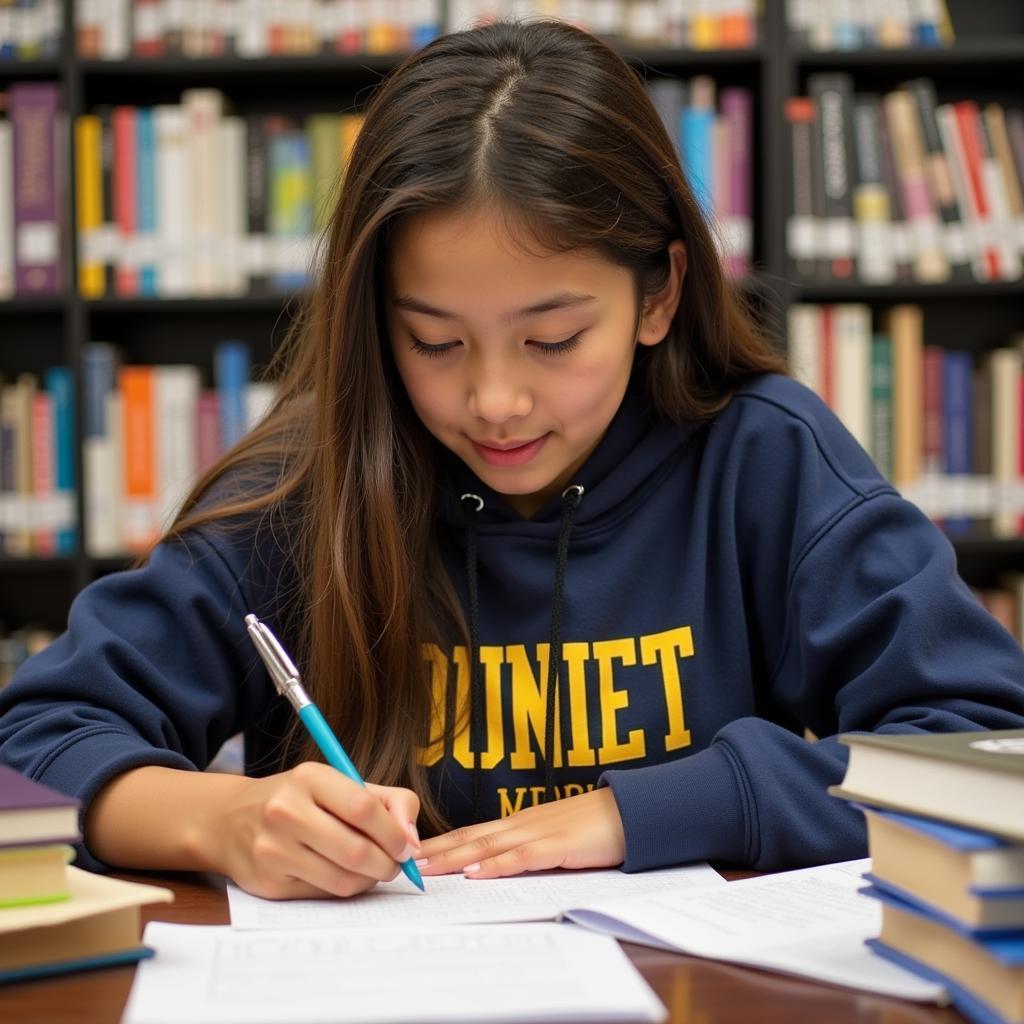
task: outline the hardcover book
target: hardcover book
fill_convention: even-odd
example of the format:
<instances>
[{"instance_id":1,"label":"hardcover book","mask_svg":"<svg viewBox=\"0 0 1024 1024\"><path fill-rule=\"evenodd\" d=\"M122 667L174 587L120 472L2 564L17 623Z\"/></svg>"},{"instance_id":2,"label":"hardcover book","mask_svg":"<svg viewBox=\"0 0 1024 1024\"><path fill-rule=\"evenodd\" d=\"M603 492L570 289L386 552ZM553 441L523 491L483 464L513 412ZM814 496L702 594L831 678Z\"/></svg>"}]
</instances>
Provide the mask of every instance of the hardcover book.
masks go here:
<instances>
[{"instance_id":1,"label":"hardcover book","mask_svg":"<svg viewBox=\"0 0 1024 1024\"><path fill-rule=\"evenodd\" d=\"M56 791L45 785L27 778L8 766L0 765L0 848L23 845L75 842L80 838L77 820L79 801Z\"/></svg>"},{"instance_id":2,"label":"hardcover book","mask_svg":"<svg viewBox=\"0 0 1024 1024\"><path fill-rule=\"evenodd\" d=\"M846 734L839 739L851 749L846 774L841 786L830 787L829 793L846 799L935 818L1017 840L1024 840L1024 730L1003 730L984 732L892 734Z\"/></svg>"}]
</instances>

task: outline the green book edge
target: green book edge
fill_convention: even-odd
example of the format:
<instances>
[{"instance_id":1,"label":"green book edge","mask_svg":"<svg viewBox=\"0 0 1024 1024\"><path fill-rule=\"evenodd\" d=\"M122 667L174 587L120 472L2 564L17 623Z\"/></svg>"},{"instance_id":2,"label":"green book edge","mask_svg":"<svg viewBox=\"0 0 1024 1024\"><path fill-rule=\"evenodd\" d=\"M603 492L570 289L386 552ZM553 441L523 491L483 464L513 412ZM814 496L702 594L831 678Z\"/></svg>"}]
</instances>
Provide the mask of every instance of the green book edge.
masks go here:
<instances>
[{"instance_id":1,"label":"green book edge","mask_svg":"<svg viewBox=\"0 0 1024 1024\"><path fill-rule=\"evenodd\" d=\"M63 891L32 896L7 899L0 898L0 910L4 909L61 902L70 899L70 891L64 889Z\"/></svg>"}]
</instances>

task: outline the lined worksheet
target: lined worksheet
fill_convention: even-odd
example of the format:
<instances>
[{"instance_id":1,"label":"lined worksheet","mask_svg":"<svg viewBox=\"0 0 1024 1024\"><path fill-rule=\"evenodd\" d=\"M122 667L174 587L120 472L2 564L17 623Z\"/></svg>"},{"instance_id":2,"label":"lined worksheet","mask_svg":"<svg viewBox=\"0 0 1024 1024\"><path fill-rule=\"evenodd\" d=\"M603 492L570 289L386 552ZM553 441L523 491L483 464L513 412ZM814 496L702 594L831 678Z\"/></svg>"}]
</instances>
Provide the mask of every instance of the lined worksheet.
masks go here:
<instances>
[{"instance_id":1,"label":"lined worksheet","mask_svg":"<svg viewBox=\"0 0 1024 1024\"><path fill-rule=\"evenodd\" d=\"M414 1024L477 1022L581 1021L660 1022L666 1018L665 1008L613 939L564 924L524 924L394 929L324 930L298 935L294 932L241 932L227 926L195 926L150 922L142 938L157 954L138 969L121 1024L380 1024L398 1021Z\"/></svg>"},{"instance_id":2,"label":"lined worksheet","mask_svg":"<svg viewBox=\"0 0 1024 1024\"><path fill-rule=\"evenodd\" d=\"M698 887L727 885L722 877L705 863L631 875L614 870L555 871L532 873L501 879L469 879L460 874L425 878L426 893L419 892L403 875L356 897L346 899L273 901L255 897L230 884L228 890L232 926L240 930L313 928L419 924L496 923L556 920L563 910L600 900L654 896Z\"/></svg>"}]
</instances>

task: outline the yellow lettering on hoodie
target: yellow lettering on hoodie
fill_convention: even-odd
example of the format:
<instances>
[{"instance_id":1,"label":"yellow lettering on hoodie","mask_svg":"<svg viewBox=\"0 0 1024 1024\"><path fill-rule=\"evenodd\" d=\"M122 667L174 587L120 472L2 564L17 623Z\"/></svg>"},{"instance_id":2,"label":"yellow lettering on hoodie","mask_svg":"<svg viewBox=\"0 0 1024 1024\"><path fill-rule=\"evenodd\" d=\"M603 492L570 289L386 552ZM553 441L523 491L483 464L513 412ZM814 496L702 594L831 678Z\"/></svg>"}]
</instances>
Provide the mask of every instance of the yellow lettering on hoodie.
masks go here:
<instances>
[{"instance_id":1,"label":"yellow lettering on hoodie","mask_svg":"<svg viewBox=\"0 0 1024 1024\"><path fill-rule=\"evenodd\" d=\"M550 644L545 643L536 645L538 672L534 673L524 645L511 645L505 648L506 660L511 670L511 710L514 734L514 747L510 755L510 766L513 770L532 769L536 766L536 756L532 748L530 736L531 731L543 756L544 752L547 680ZM558 737L558 717L556 696L554 767L560 766L561 761Z\"/></svg>"},{"instance_id":2,"label":"yellow lettering on hoodie","mask_svg":"<svg viewBox=\"0 0 1024 1024\"><path fill-rule=\"evenodd\" d=\"M685 724L684 704L678 659L695 655L691 628L687 626L668 630L660 633L642 636L640 640L642 664L649 665L656 661L660 664L665 697L668 731L665 737L665 751L672 751L691 745L691 735Z\"/></svg>"},{"instance_id":3,"label":"yellow lettering on hoodie","mask_svg":"<svg viewBox=\"0 0 1024 1024\"><path fill-rule=\"evenodd\" d=\"M598 662L600 703L602 722L602 744L598 753L599 764L607 764L645 757L645 745L643 729L631 730L625 742L619 742L616 718L619 711L629 706L629 696L626 691L614 689L614 661L618 660L624 666L636 665L636 645L633 637L595 642L592 646L594 658Z\"/></svg>"}]
</instances>

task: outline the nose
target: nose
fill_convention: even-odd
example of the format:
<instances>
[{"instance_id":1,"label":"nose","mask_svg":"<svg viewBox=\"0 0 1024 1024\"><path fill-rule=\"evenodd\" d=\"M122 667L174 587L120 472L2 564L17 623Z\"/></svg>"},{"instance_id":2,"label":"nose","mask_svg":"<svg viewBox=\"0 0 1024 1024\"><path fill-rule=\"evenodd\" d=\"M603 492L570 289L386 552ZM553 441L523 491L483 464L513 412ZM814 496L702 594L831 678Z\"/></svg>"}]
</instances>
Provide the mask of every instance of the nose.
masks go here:
<instances>
[{"instance_id":1,"label":"nose","mask_svg":"<svg viewBox=\"0 0 1024 1024\"><path fill-rule=\"evenodd\" d=\"M470 413L476 418L498 425L513 419L529 415L533 406L532 390L522 371L498 360L489 360L486 365L478 365L474 369L470 383L468 404Z\"/></svg>"}]
</instances>

